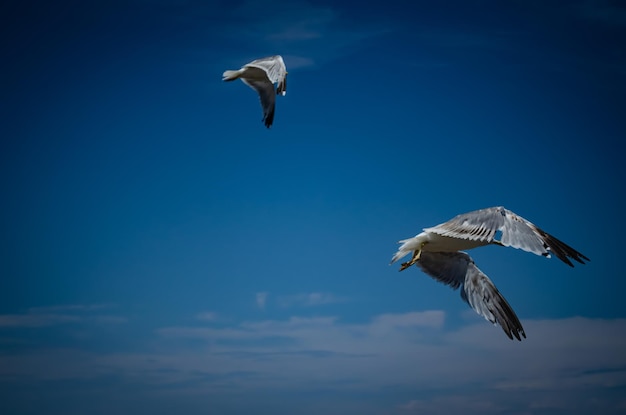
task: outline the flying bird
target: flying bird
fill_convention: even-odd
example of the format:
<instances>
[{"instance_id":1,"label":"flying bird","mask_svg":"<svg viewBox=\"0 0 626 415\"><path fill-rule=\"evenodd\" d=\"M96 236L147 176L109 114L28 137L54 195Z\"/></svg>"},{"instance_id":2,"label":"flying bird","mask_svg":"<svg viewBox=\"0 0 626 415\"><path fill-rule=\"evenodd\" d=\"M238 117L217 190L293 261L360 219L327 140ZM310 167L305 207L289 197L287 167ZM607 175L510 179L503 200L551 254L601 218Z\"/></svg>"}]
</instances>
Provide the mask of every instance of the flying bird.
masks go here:
<instances>
[{"instance_id":1,"label":"flying bird","mask_svg":"<svg viewBox=\"0 0 626 415\"><path fill-rule=\"evenodd\" d=\"M280 94L284 96L286 93L286 82L287 70L281 55L276 55L255 60L245 65L240 70L226 70L223 74L223 81L231 81L240 79L258 93L263 111L263 122L268 129L273 123L275 111L275 95ZM276 89L274 89L274 83L278 83Z\"/></svg>"},{"instance_id":2,"label":"flying bird","mask_svg":"<svg viewBox=\"0 0 626 415\"><path fill-rule=\"evenodd\" d=\"M415 237L399 241L402 245L392 258L391 264L412 252L412 259L401 264L400 271L416 264L427 274L454 289L461 287L461 297L480 315L490 322L501 326L507 336L519 340L526 335L518 317L490 279L477 267L471 257L466 253L461 251L492 244L519 249L549 258L553 254L569 266L573 266L571 259L582 264L589 260L586 256L539 228L529 221L503 207L492 207L458 215L447 222L425 229ZM501 239L496 239L498 232Z\"/></svg>"}]
</instances>

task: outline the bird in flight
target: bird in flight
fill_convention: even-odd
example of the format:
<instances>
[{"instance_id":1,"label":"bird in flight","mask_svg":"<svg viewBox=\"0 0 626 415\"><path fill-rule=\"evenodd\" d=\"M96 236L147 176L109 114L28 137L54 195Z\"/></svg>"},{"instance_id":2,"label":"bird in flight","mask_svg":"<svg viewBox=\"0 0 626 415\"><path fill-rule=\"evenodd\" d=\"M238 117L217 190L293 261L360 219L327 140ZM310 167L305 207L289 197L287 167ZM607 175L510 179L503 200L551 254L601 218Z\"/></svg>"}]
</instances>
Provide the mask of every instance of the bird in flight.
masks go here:
<instances>
[{"instance_id":1,"label":"bird in flight","mask_svg":"<svg viewBox=\"0 0 626 415\"><path fill-rule=\"evenodd\" d=\"M401 264L400 271L416 264L427 274L454 289L461 287L461 298L480 315L490 322L501 326L507 336L519 340L526 335L518 317L490 279L477 267L472 259L464 250L492 244L519 249L549 258L553 254L569 266L573 266L572 260L584 264L587 257L522 217L503 207L492 207L461 214L444 223L425 229L415 237L399 241L402 245L392 259L391 264L413 252L411 260ZM496 239L498 232L501 239Z\"/></svg>"},{"instance_id":2,"label":"bird in flight","mask_svg":"<svg viewBox=\"0 0 626 415\"><path fill-rule=\"evenodd\" d=\"M240 79L258 93L263 111L263 122L268 129L273 123L275 111L275 95L280 94L284 96L286 93L286 82L287 70L281 55L276 55L255 60L245 65L240 70L226 70L223 74L223 81L231 81ZM274 83L278 83L276 89L274 89Z\"/></svg>"}]
</instances>

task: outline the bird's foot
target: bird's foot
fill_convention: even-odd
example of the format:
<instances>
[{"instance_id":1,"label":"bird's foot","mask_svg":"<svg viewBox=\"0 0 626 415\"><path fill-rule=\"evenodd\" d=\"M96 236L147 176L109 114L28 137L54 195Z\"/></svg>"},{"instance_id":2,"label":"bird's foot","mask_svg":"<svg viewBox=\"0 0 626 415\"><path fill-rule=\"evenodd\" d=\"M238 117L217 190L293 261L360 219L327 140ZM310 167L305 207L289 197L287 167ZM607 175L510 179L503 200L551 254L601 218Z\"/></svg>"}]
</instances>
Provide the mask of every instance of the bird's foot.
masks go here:
<instances>
[{"instance_id":1,"label":"bird's foot","mask_svg":"<svg viewBox=\"0 0 626 415\"><path fill-rule=\"evenodd\" d=\"M420 259L421 253L421 249L414 251L413 255L410 261L409 261L402 263L399 271L402 271L416 263Z\"/></svg>"},{"instance_id":2,"label":"bird's foot","mask_svg":"<svg viewBox=\"0 0 626 415\"><path fill-rule=\"evenodd\" d=\"M399 271L402 271L411 266L413 264L410 262L406 262L402 263L400 268Z\"/></svg>"}]
</instances>

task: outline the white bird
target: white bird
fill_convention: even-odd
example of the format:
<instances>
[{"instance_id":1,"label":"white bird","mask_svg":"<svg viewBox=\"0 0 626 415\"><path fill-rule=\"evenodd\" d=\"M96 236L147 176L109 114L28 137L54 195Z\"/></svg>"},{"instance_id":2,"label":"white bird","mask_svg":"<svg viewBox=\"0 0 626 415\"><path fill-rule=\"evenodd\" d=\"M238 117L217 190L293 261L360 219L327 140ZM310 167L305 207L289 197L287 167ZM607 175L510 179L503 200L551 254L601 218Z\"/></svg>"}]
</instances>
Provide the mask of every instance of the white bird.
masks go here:
<instances>
[{"instance_id":1,"label":"white bird","mask_svg":"<svg viewBox=\"0 0 626 415\"><path fill-rule=\"evenodd\" d=\"M522 325L510 306L491 281L475 264L469 255L459 251L492 244L516 248L550 258L552 253L568 265L573 266L570 258L582 264L589 260L586 256L539 228L534 224L503 207L492 207L459 215L446 222L430 228L426 228L415 237L399 241L402 245L392 259L391 264L413 251L411 260L401 264L400 272L416 263L427 274L455 289L462 286L461 297L480 315L492 323L500 325L509 338L515 337L521 341L520 335L526 337ZM499 231L501 240L495 239Z\"/></svg>"},{"instance_id":2,"label":"white bird","mask_svg":"<svg viewBox=\"0 0 626 415\"><path fill-rule=\"evenodd\" d=\"M287 70L281 55L276 55L255 60L245 65L240 70L226 70L223 74L223 81L232 81L236 79L240 79L247 85L256 91L259 95L263 112L263 122L268 129L273 123L275 110L275 95L280 94L284 96L286 93L286 82ZM278 83L275 91L273 83Z\"/></svg>"}]
</instances>

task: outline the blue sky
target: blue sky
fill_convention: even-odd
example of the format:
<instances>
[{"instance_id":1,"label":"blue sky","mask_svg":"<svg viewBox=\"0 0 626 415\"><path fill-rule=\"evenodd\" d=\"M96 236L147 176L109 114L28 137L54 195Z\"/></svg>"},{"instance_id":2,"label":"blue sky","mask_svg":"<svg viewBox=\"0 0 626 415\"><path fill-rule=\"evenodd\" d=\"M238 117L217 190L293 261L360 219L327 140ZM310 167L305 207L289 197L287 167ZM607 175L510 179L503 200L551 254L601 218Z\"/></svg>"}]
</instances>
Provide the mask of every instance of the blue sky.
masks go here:
<instances>
[{"instance_id":1,"label":"blue sky","mask_svg":"<svg viewBox=\"0 0 626 415\"><path fill-rule=\"evenodd\" d=\"M626 8L610 1L470 1L349 3L276 0L269 9L254 1L131 0L110 2L11 2L3 5L0 143L0 413L5 414L136 414L408 414L550 414L623 413L626 409L626 285L620 267L624 179L623 152L616 147L626 132ZM463 212L496 205L508 207L588 256L592 262L574 268L517 250L493 246L470 251L478 266L492 279L520 317L528 338L515 343L468 308L456 293L412 267L402 273L388 263L399 241ZM287 96L278 98L274 126L265 129L257 96L241 82L222 83L221 72L270 54L282 54L289 71Z\"/></svg>"}]
</instances>

